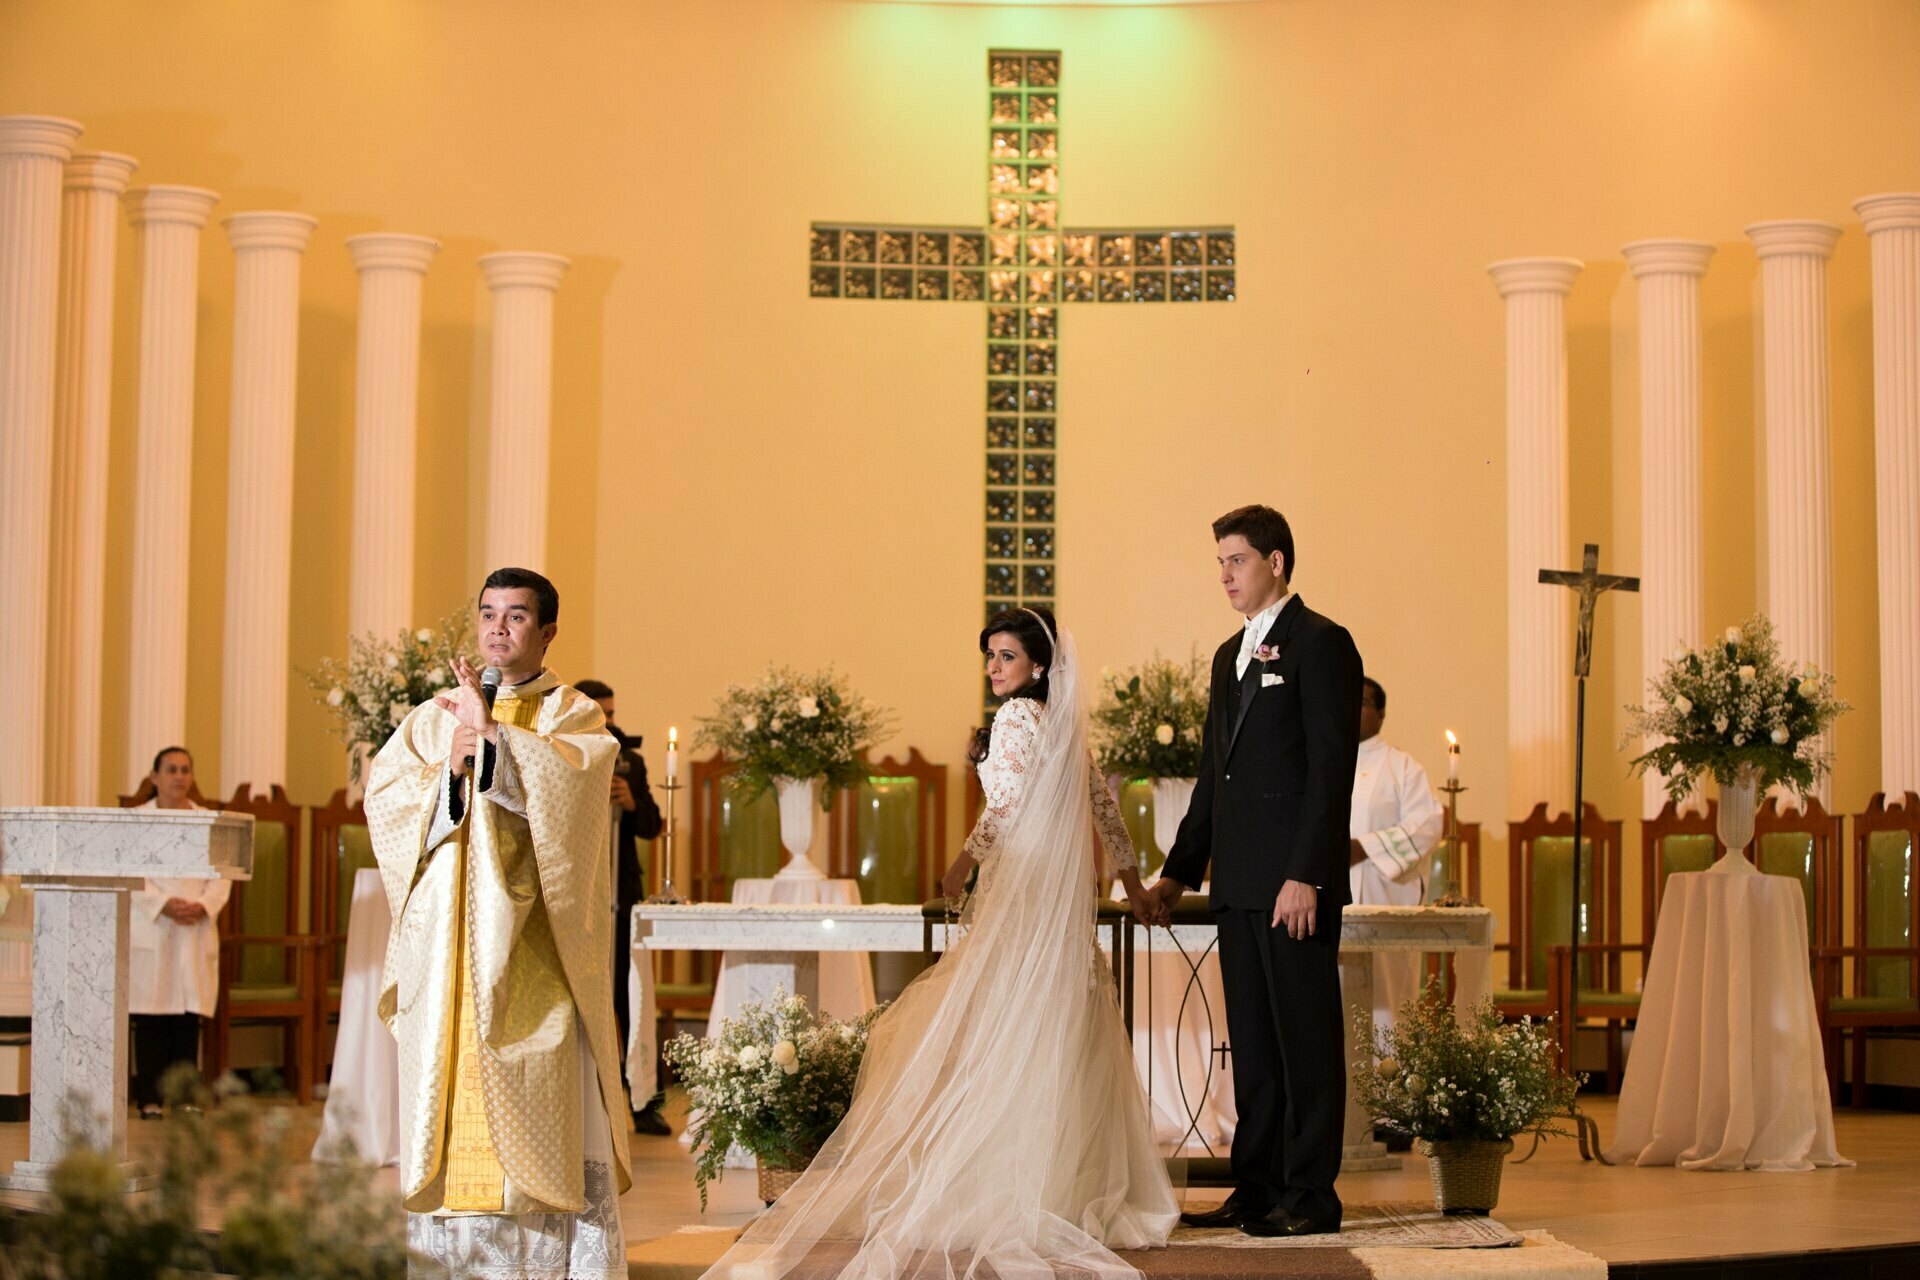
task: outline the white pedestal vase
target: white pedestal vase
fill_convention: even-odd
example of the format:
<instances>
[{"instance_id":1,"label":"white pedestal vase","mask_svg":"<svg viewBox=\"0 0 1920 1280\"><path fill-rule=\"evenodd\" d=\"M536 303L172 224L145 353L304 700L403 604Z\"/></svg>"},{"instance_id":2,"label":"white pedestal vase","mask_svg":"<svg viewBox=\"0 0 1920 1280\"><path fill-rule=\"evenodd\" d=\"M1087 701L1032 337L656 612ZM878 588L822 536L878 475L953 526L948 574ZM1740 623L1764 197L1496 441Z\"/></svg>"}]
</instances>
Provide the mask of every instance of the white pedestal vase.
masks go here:
<instances>
[{"instance_id":1,"label":"white pedestal vase","mask_svg":"<svg viewBox=\"0 0 1920 1280\"><path fill-rule=\"evenodd\" d=\"M1740 767L1734 782L1720 784L1717 820L1717 832L1727 852L1715 865L1714 870L1735 873L1757 873L1756 869L1746 851L1753 838L1755 813L1758 799L1759 772L1752 765Z\"/></svg>"},{"instance_id":2,"label":"white pedestal vase","mask_svg":"<svg viewBox=\"0 0 1920 1280\"><path fill-rule=\"evenodd\" d=\"M786 880L821 880L826 878L824 872L810 860L808 854L814 840L816 817L820 812L815 796L818 779L779 777L774 780L778 807L781 844L790 856L775 878Z\"/></svg>"},{"instance_id":3,"label":"white pedestal vase","mask_svg":"<svg viewBox=\"0 0 1920 1280\"><path fill-rule=\"evenodd\" d=\"M1153 832L1155 843L1163 855L1170 854L1180 826L1190 806L1197 778L1155 778L1150 781L1154 807L1153 820Z\"/></svg>"}]
</instances>

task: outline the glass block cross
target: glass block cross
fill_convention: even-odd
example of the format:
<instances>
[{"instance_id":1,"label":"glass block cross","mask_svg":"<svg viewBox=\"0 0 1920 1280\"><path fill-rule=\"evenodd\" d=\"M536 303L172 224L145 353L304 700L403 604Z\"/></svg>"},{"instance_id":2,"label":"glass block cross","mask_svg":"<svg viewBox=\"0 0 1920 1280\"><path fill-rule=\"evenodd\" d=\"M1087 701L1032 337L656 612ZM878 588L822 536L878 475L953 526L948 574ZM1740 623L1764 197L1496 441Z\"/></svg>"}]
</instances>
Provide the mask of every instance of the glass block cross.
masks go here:
<instances>
[{"instance_id":1,"label":"glass block cross","mask_svg":"<svg viewBox=\"0 0 1920 1280\"><path fill-rule=\"evenodd\" d=\"M1061 56L1059 51L991 50L988 56L987 223L976 227L817 223L811 226L809 288L813 297L981 303L986 313L985 613L988 617L1006 607L1054 602L1060 401L1058 391L1061 308L1066 304L1231 302L1236 294L1236 237L1232 227L1073 228L1061 222Z\"/></svg>"}]
</instances>

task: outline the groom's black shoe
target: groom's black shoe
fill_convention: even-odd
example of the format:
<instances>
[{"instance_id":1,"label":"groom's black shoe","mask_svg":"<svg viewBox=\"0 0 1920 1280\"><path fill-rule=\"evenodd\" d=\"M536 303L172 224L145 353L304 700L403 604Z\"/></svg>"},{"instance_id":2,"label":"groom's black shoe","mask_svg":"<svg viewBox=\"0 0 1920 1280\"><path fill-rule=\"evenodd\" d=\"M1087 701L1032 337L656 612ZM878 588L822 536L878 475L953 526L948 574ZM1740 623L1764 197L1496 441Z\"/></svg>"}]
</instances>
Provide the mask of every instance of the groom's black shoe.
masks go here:
<instances>
[{"instance_id":1,"label":"groom's black shoe","mask_svg":"<svg viewBox=\"0 0 1920 1280\"><path fill-rule=\"evenodd\" d=\"M1298 1216L1283 1208L1276 1207L1264 1215L1249 1219L1240 1224L1240 1229L1247 1235L1264 1238L1282 1237L1289 1238L1325 1234L1338 1235L1341 1227L1339 1218L1326 1219Z\"/></svg>"},{"instance_id":2,"label":"groom's black shoe","mask_svg":"<svg viewBox=\"0 0 1920 1280\"><path fill-rule=\"evenodd\" d=\"M1188 1227L1205 1229L1228 1228L1242 1228L1248 1222L1266 1217L1272 1210L1242 1198L1236 1193L1215 1209L1196 1212L1182 1212L1180 1218L1181 1224Z\"/></svg>"}]
</instances>

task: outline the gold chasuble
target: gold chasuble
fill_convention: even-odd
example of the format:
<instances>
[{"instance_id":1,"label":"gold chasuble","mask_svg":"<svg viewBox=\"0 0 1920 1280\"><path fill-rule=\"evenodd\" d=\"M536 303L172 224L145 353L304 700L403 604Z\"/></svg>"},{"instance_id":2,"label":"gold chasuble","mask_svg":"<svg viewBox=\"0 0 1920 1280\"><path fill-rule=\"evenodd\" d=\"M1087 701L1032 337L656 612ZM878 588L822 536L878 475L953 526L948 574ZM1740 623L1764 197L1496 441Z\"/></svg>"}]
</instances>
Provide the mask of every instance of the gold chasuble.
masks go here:
<instances>
[{"instance_id":1,"label":"gold chasuble","mask_svg":"<svg viewBox=\"0 0 1920 1280\"><path fill-rule=\"evenodd\" d=\"M414 708L373 760L364 807L393 917L379 1011L398 1041L403 1198L412 1214L585 1212L581 1031L595 1067L617 1168L617 1192L632 1185L627 1144L611 1118L629 1115L612 1005L611 932L613 892L607 858L608 791L618 749L595 702L544 672L532 682L500 690L493 712L501 740L489 771L479 761L466 779L449 779L447 764L456 718L432 701Z\"/></svg>"}]
</instances>

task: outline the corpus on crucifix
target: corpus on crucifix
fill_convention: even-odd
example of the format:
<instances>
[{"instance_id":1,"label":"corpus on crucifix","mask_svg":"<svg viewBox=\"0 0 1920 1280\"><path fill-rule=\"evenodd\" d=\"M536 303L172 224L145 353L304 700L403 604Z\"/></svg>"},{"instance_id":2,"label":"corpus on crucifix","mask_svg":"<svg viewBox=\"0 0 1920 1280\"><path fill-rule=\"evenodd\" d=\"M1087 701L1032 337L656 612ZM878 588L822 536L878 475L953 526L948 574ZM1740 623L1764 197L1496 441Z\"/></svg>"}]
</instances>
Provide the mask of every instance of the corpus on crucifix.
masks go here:
<instances>
[{"instance_id":1,"label":"corpus on crucifix","mask_svg":"<svg viewBox=\"0 0 1920 1280\"><path fill-rule=\"evenodd\" d=\"M1068 228L1060 220L1061 55L1059 51L991 50L988 56L987 220L984 226L904 226L821 221L811 226L809 287L812 297L986 303L987 318L986 388L985 614L1020 605L1055 603L1059 308L1070 303L1231 302L1236 292L1236 239L1232 227Z\"/></svg>"}]
</instances>

